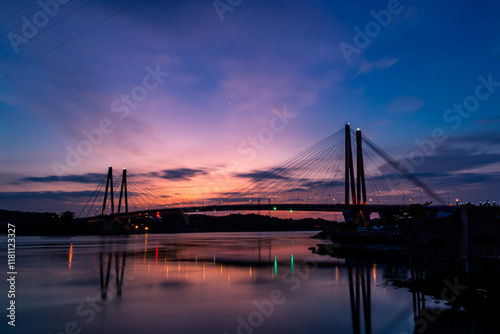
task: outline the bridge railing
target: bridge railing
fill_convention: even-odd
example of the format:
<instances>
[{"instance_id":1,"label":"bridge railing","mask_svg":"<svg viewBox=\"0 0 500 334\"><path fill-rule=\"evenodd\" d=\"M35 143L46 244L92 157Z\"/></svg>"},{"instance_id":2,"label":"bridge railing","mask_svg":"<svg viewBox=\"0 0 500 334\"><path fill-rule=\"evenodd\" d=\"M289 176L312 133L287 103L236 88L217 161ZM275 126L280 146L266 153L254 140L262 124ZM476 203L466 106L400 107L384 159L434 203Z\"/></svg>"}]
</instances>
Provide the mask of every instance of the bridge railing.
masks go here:
<instances>
[{"instance_id":1,"label":"bridge railing","mask_svg":"<svg viewBox=\"0 0 500 334\"><path fill-rule=\"evenodd\" d=\"M476 244L470 244L469 247L469 255L473 257L486 258L500 258L499 251L496 245Z\"/></svg>"}]
</instances>

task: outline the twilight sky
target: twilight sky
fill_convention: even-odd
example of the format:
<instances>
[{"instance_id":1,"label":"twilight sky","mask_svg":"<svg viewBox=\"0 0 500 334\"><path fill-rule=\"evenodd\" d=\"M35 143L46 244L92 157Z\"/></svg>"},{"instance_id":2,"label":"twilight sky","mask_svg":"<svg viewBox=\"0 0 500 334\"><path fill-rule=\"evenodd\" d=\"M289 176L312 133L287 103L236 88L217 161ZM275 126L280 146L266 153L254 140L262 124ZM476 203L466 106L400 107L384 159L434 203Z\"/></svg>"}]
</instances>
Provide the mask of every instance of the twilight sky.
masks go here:
<instances>
[{"instance_id":1,"label":"twilight sky","mask_svg":"<svg viewBox=\"0 0 500 334\"><path fill-rule=\"evenodd\" d=\"M162 1L7 0L0 3L0 208L31 211L80 211L109 165L148 180L157 187L186 198L210 197L212 189L229 190L248 180L248 175L271 168L338 130L348 121L395 158L407 159L406 166L445 198L476 202L499 199L500 170L500 3L495 1L308 1L250 1L246 0Z\"/></svg>"}]
</instances>

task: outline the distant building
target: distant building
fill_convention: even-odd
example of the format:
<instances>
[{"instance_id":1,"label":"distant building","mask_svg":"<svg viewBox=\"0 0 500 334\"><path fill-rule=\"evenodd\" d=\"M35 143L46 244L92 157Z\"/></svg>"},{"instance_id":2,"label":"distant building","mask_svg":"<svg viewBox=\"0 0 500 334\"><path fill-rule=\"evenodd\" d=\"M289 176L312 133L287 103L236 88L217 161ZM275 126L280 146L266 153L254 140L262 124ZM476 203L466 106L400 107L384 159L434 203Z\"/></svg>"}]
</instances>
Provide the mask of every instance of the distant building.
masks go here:
<instances>
[{"instance_id":1,"label":"distant building","mask_svg":"<svg viewBox=\"0 0 500 334\"><path fill-rule=\"evenodd\" d=\"M487 206L478 207L472 206L461 207L461 213L462 231L467 231L467 234L462 236L461 258L493 258L500 259L500 208L495 206L491 207Z\"/></svg>"},{"instance_id":2,"label":"distant building","mask_svg":"<svg viewBox=\"0 0 500 334\"><path fill-rule=\"evenodd\" d=\"M461 206L457 215L444 218L424 219L413 219L403 227L412 254L426 258L438 258L452 260L467 260L481 258L485 258L500 259L500 207L495 207L483 206L479 207L475 206Z\"/></svg>"},{"instance_id":3,"label":"distant building","mask_svg":"<svg viewBox=\"0 0 500 334\"><path fill-rule=\"evenodd\" d=\"M61 214L64 221L70 221L74 219L74 215L76 214L70 211L66 211Z\"/></svg>"}]
</instances>

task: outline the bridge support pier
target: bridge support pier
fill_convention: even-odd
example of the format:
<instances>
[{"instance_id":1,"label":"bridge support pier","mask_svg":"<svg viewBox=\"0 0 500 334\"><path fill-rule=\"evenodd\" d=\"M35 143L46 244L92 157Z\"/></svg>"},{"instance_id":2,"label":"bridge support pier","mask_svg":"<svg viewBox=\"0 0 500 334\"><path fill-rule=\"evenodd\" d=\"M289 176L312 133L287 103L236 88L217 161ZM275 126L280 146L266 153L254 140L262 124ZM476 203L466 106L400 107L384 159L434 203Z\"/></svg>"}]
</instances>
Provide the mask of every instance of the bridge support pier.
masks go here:
<instances>
[{"instance_id":1,"label":"bridge support pier","mask_svg":"<svg viewBox=\"0 0 500 334\"><path fill-rule=\"evenodd\" d=\"M367 226L370 222L370 215L371 213L366 211L360 210L355 210L351 211L351 209L347 209L342 211L344 218L345 223L349 223L361 226Z\"/></svg>"}]
</instances>

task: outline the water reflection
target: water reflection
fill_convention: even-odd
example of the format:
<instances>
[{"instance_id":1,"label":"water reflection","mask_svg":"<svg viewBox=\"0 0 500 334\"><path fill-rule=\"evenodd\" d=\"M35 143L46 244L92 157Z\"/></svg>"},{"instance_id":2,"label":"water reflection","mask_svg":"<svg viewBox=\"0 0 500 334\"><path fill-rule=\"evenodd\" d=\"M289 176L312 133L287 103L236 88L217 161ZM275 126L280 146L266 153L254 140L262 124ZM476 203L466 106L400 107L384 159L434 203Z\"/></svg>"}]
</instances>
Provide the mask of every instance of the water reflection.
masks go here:
<instances>
[{"instance_id":1,"label":"water reflection","mask_svg":"<svg viewBox=\"0 0 500 334\"><path fill-rule=\"evenodd\" d=\"M84 333L107 333L111 327L116 332L129 333L141 332L146 322L151 333L171 332L176 333L238 333L239 318L249 324L258 309L255 305L265 305L274 291L282 291L283 304L275 304L272 316L263 316L261 325L251 329L256 333L288 332L293 333L321 333L334 332L345 333L412 332L414 328L408 320L412 313L411 295L406 290L386 288L383 284L387 276L395 275L394 264L352 261L324 256L314 256L308 248L316 245L317 241L309 238L310 233L216 233L210 234L172 235L142 235L123 237L78 237L72 240L60 239L25 240L19 252L25 268L31 268L22 277L25 286L31 286L18 300L25 306L23 315L25 332L63 332L68 321L74 321ZM29 297L36 296L36 303ZM406 275L403 269L398 275Z\"/></svg>"},{"instance_id":2,"label":"water reflection","mask_svg":"<svg viewBox=\"0 0 500 334\"><path fill-rule=\"evenodd\" d=\"M421 311L426 309L426 299L423 291L419 289L411 289L412 297L412 303L414 319L415 322L418 323L418 320L421 316ZM410 262L411 282L421 282L424 278L424 271L422 265L422 260L414 258L415 257L410 257Z\"/></svg>"},{"instance_id":3,"label":"water reflection","mask_svg":"<svg viewBox=\"0 0 500 334\"><path fill-rule=\"evenodd\" d=\"M109 252L106 257L105 253L99 253L100 265L100 285L101 299L105 300L107 298L113 256L113 253ZM121 296L124 276L125 270L126 256L126 252L114 252L115 264L116 293L117 296Z\"/></svg>"},{"instance_id":4,"label":"water reflection","mask_svg":"<svg viewBox=\"0 0 500 334\"><path fill-rule=\"evenodd\" d=\"M371 334L371 284L369 266L365 263L359 263L357 260L347 262L348 270L349 288L351 313L353 329L353 333L357 334L361 333L361 328L362 318L364 321L364 333ZM362 307L363 314L359 313ZM375 274L375 266L373 270ZM374 273L374 280L376 276Z\"/></svg>"},{"instance_id":5,"label":"water reflection","mask_svg":"<svg viewBox=\"0 0 500 334\"><path fill-rule=\"evenodd\" d=\"M286 263L277 260L283 258L284 252L280 243L271 238L265 239L247 240L242 244L224 241L210 240L186 241L185 239L175 240L154 240L154 248L148 245L148 240L152 237L147 235L141 236L134 236L129 240L121 240L115 243L106 243L100 248L117 249L121 246L140 245L145 247L134 247L134 251L100 251L98 255L99 261L99 276L101 300L107 299L110 292L110 280L115 279L116 296L121 296L126 268L127 257L131 258L132 264L131 270L134 275L156 275L159 271L164 270L166 280L177 280L181 278L187 281L196 280L201 264L201 277L204 282L208 274L213 281L213 269L218 268L217 270L227 283L231 284L231 275L241 281L241 277L247 277L249 282L257 284L257 278L262 279L263 268L271 267L271 279L275 279L278 274L278 267ZM293 254L290 254L289 266L293 277L294 263ZM73 260L73 243L71 243L69 254L69 269ZM281 247L273 251L273 243ZM155 270L151 271L151 265L154 261ZM146 265L146 271L140 270ZM242 271L249 274L242 276ZM112 270L114 261L114 274ZM175 268L173 274L171 268Z\"/></svg>"},{"instance_id":6,"label":"water reflection","mask_svg":"<svg viewBox=\"0 0 500 334\"><path fill-rule=\"evenodd\" d=\"M73 245L71 242L70 246L69 255L69 259L68 268L71 269L73 254Z\"/></svg>"}]
</instances>

